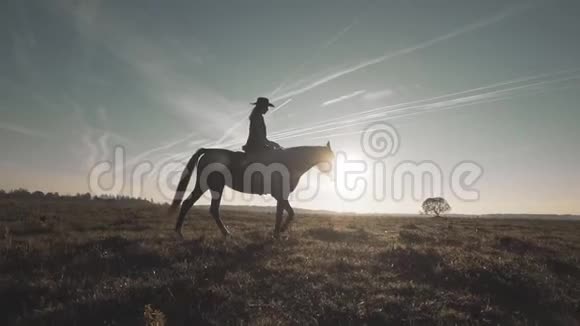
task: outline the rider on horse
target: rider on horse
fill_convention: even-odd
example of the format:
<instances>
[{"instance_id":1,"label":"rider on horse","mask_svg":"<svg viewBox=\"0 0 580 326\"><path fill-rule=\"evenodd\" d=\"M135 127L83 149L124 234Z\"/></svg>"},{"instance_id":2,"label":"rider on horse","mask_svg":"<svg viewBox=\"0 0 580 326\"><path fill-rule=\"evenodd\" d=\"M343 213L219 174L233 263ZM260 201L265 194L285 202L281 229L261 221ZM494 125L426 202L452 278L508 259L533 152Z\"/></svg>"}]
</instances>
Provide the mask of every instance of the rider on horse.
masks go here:
<instances>
[{"instance_id":1,"label":"rider on horse","mask_svg":"<svg viewBox=\"0 0 580 326\"><path fill-rule=\"evenodd\" d=\"M259 97L256 102L250 104L255 105L249 118L250 122L250 126L248 139L246 143L242 148L246 153L255 153L270 150L281 150L282 148L280 145L267 139L267 134L266 127L263 115L269 111L269 107L274 107L274 105L270 103L268 99L264 97Z\"/></svg>"},{"instance_id":2,"label":"rider on horse","mask_svg":"<svg viewBox=\"0 0 580 326\"><path fill-rule=\"evenodd\" d=\"M229 232L220 217L219 208L223 192L226 186L236 191L260 195L269 194L277 200L276 221L274 232L275 237L288 228L294 216L294 212L288 200L291 192L295 190L302 175L317 165L323 173L330 171L335 158L329 142L324 146L305 146L289 148L284 150L276 143L268 140L263 115L267 112L269 107L274 107L267 98L261 97L254 103L255 107L250 116L250 131L247 143L243 148L247 155L234 151L218 148L201 148L191 157L183 171L170 208L170 213L180 208L175 229L179 237L182 237L181 230L188 211L209 189L211 193L211 201L210 212L223 234L228 236ZM195 170L196 172L196 182L192 193L183 201L184 194ZM283 223L283 214L285 210L289 214ZM322 170L321 166L327 167Z\"/></svg>"}]
</instances>

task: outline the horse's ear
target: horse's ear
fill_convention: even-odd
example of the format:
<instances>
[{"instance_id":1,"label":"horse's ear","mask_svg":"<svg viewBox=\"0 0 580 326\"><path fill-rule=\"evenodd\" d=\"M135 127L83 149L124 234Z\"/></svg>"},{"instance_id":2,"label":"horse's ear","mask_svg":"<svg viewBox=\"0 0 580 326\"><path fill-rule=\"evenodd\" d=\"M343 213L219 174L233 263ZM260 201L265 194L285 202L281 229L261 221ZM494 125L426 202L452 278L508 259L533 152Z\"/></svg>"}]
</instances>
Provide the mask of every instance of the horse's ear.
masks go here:
<instances>
[{"instance_id":1,"label":"horse's ear","mask_svg":"<svg viewBox=\"0 0 580 326\"><path fill-rule=\"evenodd\" d=\"M327 148L330 149L331 149L330 141L328 141L326 145Z\"/></svg>"}]
</instances>

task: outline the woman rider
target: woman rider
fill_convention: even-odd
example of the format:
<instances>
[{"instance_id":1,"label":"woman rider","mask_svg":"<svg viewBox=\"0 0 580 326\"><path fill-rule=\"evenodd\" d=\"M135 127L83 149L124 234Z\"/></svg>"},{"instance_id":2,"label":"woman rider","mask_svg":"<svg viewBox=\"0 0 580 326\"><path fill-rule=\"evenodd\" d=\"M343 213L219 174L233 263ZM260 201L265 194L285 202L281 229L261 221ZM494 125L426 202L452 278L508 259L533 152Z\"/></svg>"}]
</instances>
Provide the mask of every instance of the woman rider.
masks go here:
<instances>
[{"instance_id":1,"label":"woman rider","mask_svg":"<svg viewBox=\"0 0 580 326\"><path fill-rule=\"evenodd\" d=\"M249 118L250 122L249 134L247 142L242 148L246 153L253 153L270 150L279 150L283 148L280 145L267 139L267 134L266 127L263 115L269 110L269 107L274 107L274 105L270 103L268 99L264 97L259 97L256 102L250 104L255 105Z\"/></svg>"}]
</instances>

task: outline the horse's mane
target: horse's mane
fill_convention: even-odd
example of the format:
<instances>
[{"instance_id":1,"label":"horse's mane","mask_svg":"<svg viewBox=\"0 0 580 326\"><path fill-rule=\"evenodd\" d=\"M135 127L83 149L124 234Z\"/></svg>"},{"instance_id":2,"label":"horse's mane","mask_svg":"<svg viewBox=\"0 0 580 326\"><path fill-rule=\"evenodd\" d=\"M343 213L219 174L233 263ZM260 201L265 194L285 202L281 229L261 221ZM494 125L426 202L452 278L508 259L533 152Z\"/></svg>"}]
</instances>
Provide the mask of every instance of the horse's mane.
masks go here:
<instances>
[{"instance_id":1,"label":"horse's mane","mask_svg":"<svg viewBox=\"0 0 580 326\"><path fill-rule=\"evenodd\" d=\"M291 147L283 149L282 151L298 151L313 150L317 150L324 149L327 147L323 146L299 146L295 147Z\"/></svg>"}]
</instances>

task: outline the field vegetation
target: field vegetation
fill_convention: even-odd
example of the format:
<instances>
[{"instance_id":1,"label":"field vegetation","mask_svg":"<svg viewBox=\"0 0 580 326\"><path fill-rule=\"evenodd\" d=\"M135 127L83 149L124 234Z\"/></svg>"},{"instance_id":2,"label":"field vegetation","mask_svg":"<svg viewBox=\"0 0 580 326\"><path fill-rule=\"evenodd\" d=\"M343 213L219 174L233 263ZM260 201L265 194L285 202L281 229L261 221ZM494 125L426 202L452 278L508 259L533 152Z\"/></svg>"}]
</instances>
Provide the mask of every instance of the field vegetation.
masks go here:
<instances>
[{"instance_id":1,"label":"field vegetation","mask_svg":"<svg viewBox=\"0 0 580 326\"><path fill-rule=\"evenodd\" d=\"M310 325L512 325L578 325L580 321L580 223L572 221L509 219L440 218L361 216L300 212L289 232L280 240L272 240L273 212L223 208L223 218L235 235L224 239L204 206L191 211L184 230L186 241L178 241L172 232L174 221L165 217L166 207L142 201L27 197L0 199L0 325L262 325L285 324Z\"/></svg>"}]
</instances>

